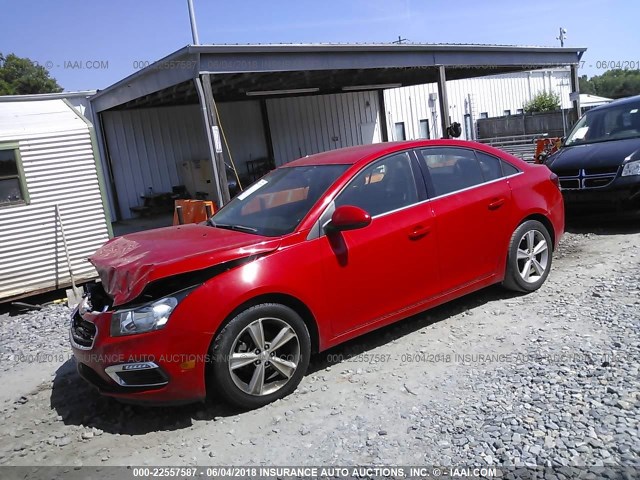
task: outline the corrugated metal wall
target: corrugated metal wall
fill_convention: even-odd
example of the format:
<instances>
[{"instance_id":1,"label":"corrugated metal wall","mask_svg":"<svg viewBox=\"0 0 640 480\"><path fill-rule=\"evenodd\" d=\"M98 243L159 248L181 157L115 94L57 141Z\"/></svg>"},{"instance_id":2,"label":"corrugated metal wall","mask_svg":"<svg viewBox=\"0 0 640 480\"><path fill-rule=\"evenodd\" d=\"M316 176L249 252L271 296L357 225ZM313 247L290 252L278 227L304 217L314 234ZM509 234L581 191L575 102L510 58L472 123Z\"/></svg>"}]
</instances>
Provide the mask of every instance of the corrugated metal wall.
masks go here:
<instances>
[{"instance_id":1,"label":"corrugated metal wall","mask_svg":"<svg viewBox=\"0 0 640 480\"><path fill-rule=\"evenodd\" d=\"M112 165L121 214L124 219L133 217L129 207L142 204L140 196L151 187L155 193L170 191L173 185L184 184L179 166L181 162L208 158L200 111L197 105L106 112L102 113L102 124ZM338 148L381 141L378 94L374 90L328 95L318 95L271 99L266 100L267 111L276 166L307 155ZM503 115L506 109L513 113L539 91L551 89L560 93L564 106L569 106L569 70L518 73L473 79L450 81L448 87L451 119L463 125L463 138L473 138L474 125L466 129L464 115L470 113L475 121L483 111L490 117ZM259 100L218 104L224 130L240 175L246 174L245 162L268 156ZM384 91L389 140L395 140L395 123L403 122L407 139L420 138L420 120L428 120L431 138L441 138L438 101L429 101L429 93L437 93L436 84L428 84Z\"/></svg>"},{"instance_id":2,"label":"corrugated metal wall","mask_svg":"<svg viewBox=\"0 0 640 480\"><path fill-rule=\"evenodd\" d=\"M249 161L268 157L268 151L262 119L262 115L259 101L244 101L242 102L220 103L218 107L222 127L230 146L233 160L241 176L246 173L246 162ZM229 162L228 152L225 144L225 156Z\"/></svg>"},{"instance_id":3,"label":"corrugated metal wall","mask_svg":"<svg viewBox=\"0 0 640 480\"><path fill-rule=\"evenodd\" d=\"M105 133L122 219L134 217L129 207L141 205L141 194L149 192L149 186L156 192L171 192L172 186L185 184L179 165L185 161L208 161L208 149L203 129L201 111L197 105L188 105L119 111L107 111L102 114L102 127ZM241 174L245 172L244 161L268 156L258 101L246 101L218 105L222 125L238 169Z\"/></svg>"},{"instance_id":4,"label":"corrugated metal wall","mask_svg":"<svg viewBox=\"0 0 640 480\"><path fill-rule=\"evenodd\" d=\"M513 114L540 91L552 91L559 94L563 108L570 108L570 73L567 69L523 72L470 79L447 81L447 88L449 107L449 113L452 122L459 122L463 128L462 138L472 139L474 133L465 128L465 114L470 114L474 122L484 113L489 117L503 116L508 109ZM437 94L437 84L429 84L386 90L384 94L388 128L390 140L395 140L395 123L404 123L406 139L420 139L419 120L428 120L431 134L430 138L440 138L442 134L440 126L440 112L438 101L429 101L429 94Z\"/></svg>"},{"instance_id":5,"label":"corrugated metal wall","mask_svg":"<svg viewBox=\"0 0 640 480\"><path fill-rule=\"evenodd\" d=\"M148 193L150 188L155 192L170 192L173 185L182 184L178 171L177 163L183 160L202 159L208 158L208 151L197 106L184 106L130 110L124 111L109 111L102 114L102 125L105 135L121 214L124 219L133 217L130 207L141 205L141 195Z\"/></svg>"},{"instance_id":6,"label":"corrugated metal wall","mask_svg":"<svg viewBox=\"0 0 640 480\"><path fill-rule=\"evenodd\" d=\"M59 205L68 245L72 268L77 280L96 277L96 272L86 259L108 240L108 231L100 193L94 155L88 126L78 117L77 127L58 131L43 132L39 126L34 133L27 128L19 135L0 135L0 142L18 142L30 201L29 205L8 206L0 208L0 299L58 286L70 281L60 226L55 214L55 204ZM55 129L55 116L48 112L52 123L47 129ZM60 100L54 100L62 105L57 108L72 110Z\"/></svg>"},{"instance_id":7,"label":"corrugated metal wall","mask_svg":"<svg viewBox=\"0 0 640 480\"><path fill-rule=\"evenodd\" d=\"M304 156L343 147L380 142L379 113L377 93L372 91L338 94L272 99L266 101L276 163L280 165Z\"/></svg>"}]
</instances>

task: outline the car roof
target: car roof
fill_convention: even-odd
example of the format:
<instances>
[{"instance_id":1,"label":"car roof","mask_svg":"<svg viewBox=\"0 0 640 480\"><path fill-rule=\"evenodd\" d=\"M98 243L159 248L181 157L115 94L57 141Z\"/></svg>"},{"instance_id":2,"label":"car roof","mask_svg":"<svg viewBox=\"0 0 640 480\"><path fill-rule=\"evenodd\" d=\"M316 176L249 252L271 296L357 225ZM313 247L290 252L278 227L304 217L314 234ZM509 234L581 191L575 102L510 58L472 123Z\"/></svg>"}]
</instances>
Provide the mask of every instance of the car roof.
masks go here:
<instances>
[{"instance_id":1,"label":"car roof","mask_svg":"<svg viewBox=\"0 0 640 480\"><path fill-rule=\"evenodd\" d=\"M475 142L461 140L443 139L438 140L422 140L391 142L385 142L373 144L342 148L307 156L288 163L279 168L285 168L303 166L337 164L351 165L362 162L388 154L413 148L430 147L460 147L487 150L486 146Z\"/></svg>"},{"instance_id":2,"label":"car roof","mask_svg":"<svg viewBox=\"0 0 640 480\"><path fill-rule=\"evenodd\" d=\"M587 111L586 113L592 112L594 111L605 110L609 108L621 106L627 104L632 104L640 102L640 95L618 99L606 104L595 107Z\"/></svg>"}]
</instances>

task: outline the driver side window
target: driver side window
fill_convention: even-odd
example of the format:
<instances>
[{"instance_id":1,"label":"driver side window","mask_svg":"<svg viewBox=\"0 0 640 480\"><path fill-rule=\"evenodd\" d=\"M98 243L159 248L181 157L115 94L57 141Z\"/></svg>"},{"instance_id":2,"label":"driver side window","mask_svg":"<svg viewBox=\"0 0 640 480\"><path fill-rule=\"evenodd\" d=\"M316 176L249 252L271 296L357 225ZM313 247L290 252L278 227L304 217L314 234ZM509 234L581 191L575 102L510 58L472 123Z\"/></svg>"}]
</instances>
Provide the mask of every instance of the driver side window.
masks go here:
<instances>
[{"instance_id":1,"label":"driver side window","mask_svg":"<svg viewBox=\"0 0 640 480\"><path fill-rule=\"evenodd\" d=\"M405 152L381 159L367 167L353 179L335 200L335 206L350 205L360 207L374 217L418 202L418 193L411 165L409 153Z\"/></svg>"}]
</instances>

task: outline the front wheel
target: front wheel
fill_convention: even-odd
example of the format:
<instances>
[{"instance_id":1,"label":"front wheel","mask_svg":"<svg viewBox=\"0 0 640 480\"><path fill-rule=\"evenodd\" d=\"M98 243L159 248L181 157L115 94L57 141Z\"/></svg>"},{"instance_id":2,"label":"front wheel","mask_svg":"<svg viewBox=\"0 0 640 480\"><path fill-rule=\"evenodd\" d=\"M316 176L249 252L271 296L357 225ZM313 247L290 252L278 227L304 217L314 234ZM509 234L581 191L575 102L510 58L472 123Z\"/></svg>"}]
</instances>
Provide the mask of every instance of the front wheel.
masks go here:
<instances>
[{"instance_id":1,"label":"front wheel","mask_svg":"<svg viewBox=\"0 0 640 480\"><path fill-rule=\"evenodd\" d=\"M229 403L243 408L252 409L266 405L293 392L301 380L309 364L311 345L308 329L300 316L291 308L278 304L260 304L244 311L232 319L216 337L212 345L212 361L211 372L214 389Z\"/></svg>"},{"instance_id":2,"label":"front wheel","mask_svg":"<svg viewBox=\"0 0 640 480\"><path fill-rule=\"evenodd\" d=\"M531 292L537 290L545 281L550 271L552 260L552 241L548 230L541 222L534 220L528 220L519 225L512 236L509 248L505 277L503 285L507 289L523 292Z\"/></svg>"}]
</instances>

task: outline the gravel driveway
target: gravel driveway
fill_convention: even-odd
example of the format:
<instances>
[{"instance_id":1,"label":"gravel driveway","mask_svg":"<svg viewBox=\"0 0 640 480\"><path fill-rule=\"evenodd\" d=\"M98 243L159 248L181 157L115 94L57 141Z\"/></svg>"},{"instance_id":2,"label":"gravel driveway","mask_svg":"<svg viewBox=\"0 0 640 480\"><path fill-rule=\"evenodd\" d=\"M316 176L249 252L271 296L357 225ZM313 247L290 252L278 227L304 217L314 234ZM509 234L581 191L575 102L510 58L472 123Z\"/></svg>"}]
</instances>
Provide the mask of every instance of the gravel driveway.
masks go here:
<instances>
[{"instance_id":1,"label":"gravel driveway","mask_svg":"<svg viewBox=\"0 0 640 480\"><path fill-rule=\"evenodd\" d=\"M0 465L386 465L581 466L639 465L640 461L640 229L623 223L600 228L585 225L564 237L548 281L537 293L519 297L494 286L338 347L313 358L310 369L295 394L254 412L238 412L216 402L177 408L143 408L123 405L98 395L77 376L67 341L67 307L55 306L28 313L0 314L0 429Z\"/></svg>"}]
</instances>

